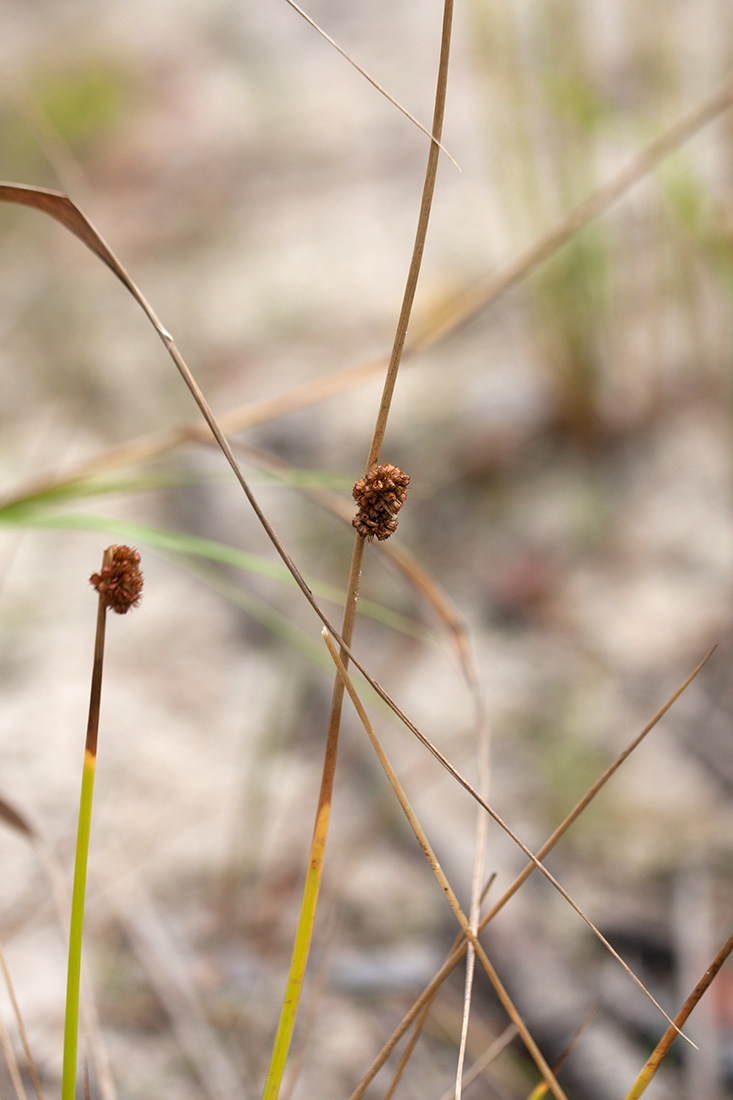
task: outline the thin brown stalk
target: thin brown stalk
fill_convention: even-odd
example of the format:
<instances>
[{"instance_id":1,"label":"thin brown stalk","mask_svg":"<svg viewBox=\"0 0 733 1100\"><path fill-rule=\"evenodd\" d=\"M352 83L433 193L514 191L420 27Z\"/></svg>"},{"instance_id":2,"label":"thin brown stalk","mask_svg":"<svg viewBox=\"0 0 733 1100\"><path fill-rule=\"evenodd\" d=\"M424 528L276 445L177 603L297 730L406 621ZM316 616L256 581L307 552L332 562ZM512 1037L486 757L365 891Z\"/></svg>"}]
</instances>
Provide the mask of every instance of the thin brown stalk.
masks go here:
<instances>
[{"instance_id":1,"label":"thin brown stalk","mask_svg":"<svg viewBox=\"0 0 733 1100\"><path fill-rule=\"evenodd\" d=\"M538 850L538 858L545 858L622 764L658 723L702 669L715 651L715 646L675 691L636 737L609 767L570 812L548 839ZM360 1100L371 1082L387 1060L397 1044L421 1012L424 1006L434 998L444 981L448 978L465 954L467 947L466 939L460 936L444 963L410 1008L383 1047L349 1100ZM535 864L530 862L481 921L479 927L480 933L513 895L535 868Z\"/></svg>"},{"instance_id":2,"label":"thin brown stalk","mask_svg":"<svg viewBox=\"0 0 733 1100\"><path fill-rule=\"evenodd\" d=\"M414 246L401 308L377 417L365 469L367 473L378 461L386 430L390 407L407 334L425 243L437 173L439 146L434 141L430 147ZM356 614L365 544L365 540L356 534L353 548L341 634L338 638L344 663L348 664ZM440 141L444 116L453 8L453 0L445 0L441 44L432 132L433 137ZM330 767L335 764L344 690L341 678L336 675L327 737L326 758ZM329 793L331 784L327 784Z\"/></svg>"},{"instance_id":3,"label":"thin brown stalk","mask_svg":"<svg viewBox=\"0 0 733 1100\"><path fill-rule=\"evenodd\" d=\"M444 0L443 24L432 133L436 141L431 142L414 246L396 332L365 470L367 474L377 462L386 430L390 407L404 346L423 254L436 178L446 94L453 5L453 0ZM343 682L337 674L334 684L317 806L306 890L312 909L316 904L320 884L337 757L344 692ZM357 532L354 541L341 633L338 637L343 662L348 662L355 622L363 560L366 541ZM283 1007L276 1045L284 1042L286 1051L290 1040L283 1035L287 1029L292 1030L302 979L295 981L292 968L288 988L289 1025L285 1021L286 1006ZM293 959L297 949L301 958L307 958L313 913L307 914L304 901L297 933ZM274 1053L266 1088L266 1097L277 1092ZM280 543L279 552L292 572L296 568ZM313 601L312 593L303 579L304 593ZM254 498L243 482L243 487L254 507ZM257 508L258 518L269 527L268 521Z\"/></svg>"},{"instance_id":4,"label":"thin brown stalk","mask_svg":"<svg viewBox=\"0 0 733 1100\"><path fill-rule=\"evenodd\" d=\"M265 1091L266 1100L276 1096L279 1088L278 1060L289 1047L303 976L294 972L296 956L302 968L308 956L312 926L320 885L333 789L344 694L344 687L340 677L335 676L309 863L309 868L293 954L286 1001L283 1006ZM439 146L433 141L429 147L428 162L414 247L395 337L366 467L367 474L377 461L386 429L390 405L403 350L422 258L437 170ZM365 539L355 534L341 633L335 635L341 648L341 659L348 663L355 622L365 545ZM442 36L432 134L439 141L441 135L446 90L453 0L445 0ZM276 548L315 610L317 606L310 590L278 538ZM273 539L274 531L256 502L240 471L237 476L260 521ZM209 422L214 434L236 473L239 468L229 445L212 416ZM196 385L198 403L203 412L205 402ZM332 634L323 614L318 610L319 616ZM195 383L189 372L189 389Z\"/></svg>"},{"instance_id":5,"label":"thin brown stalk","mask_svg":"<svg viewBox=\"0 0 733 1100\"><path fill-rule=\"evenodd\" d=\"M85 750L92 758L96 758L97 751L101 701L101 692L104 661L106 622L106 615L107 607L101 595L97 605L97 620L95 638L88 718L85 746ZM103 565L110 565L112 547L104 550Z\"/></svg>"}]
</instances>

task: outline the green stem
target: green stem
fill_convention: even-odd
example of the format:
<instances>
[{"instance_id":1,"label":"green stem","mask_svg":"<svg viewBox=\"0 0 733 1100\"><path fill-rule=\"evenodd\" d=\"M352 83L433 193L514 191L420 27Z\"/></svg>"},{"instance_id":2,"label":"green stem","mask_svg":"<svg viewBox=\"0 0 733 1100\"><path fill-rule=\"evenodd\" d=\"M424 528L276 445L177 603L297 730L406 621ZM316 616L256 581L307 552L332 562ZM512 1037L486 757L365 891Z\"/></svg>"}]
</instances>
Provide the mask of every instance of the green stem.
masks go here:
<instances>
[{"instance_id":1,"label":"green stem","mask_svg":"<svg viewBox=\"0 0 733 1100\"><path fill-rule=\"evenodd\" d=\"M69 947L64 1042L62 1089L62 1100L74 1100L75 1091L78 1033L80 979L83 922L92 802L96 758L85 750L80 803L76 850Z\"/></svg>"},{"instance_id":2,"label":"green stem","mask_svg":"<svg viewBox=\"0 0 733 1100\"><path fill-rule=\"evenodd\" d=\"M82 938L93 791L99 722L106 614L106 609L100 596L98 609L89 711L82 778L75 859L68 961L62 1082L62 1100L75 1100ZM109 549L105 554L103 564L108 564Z\"/></svg>"}]
</instances>

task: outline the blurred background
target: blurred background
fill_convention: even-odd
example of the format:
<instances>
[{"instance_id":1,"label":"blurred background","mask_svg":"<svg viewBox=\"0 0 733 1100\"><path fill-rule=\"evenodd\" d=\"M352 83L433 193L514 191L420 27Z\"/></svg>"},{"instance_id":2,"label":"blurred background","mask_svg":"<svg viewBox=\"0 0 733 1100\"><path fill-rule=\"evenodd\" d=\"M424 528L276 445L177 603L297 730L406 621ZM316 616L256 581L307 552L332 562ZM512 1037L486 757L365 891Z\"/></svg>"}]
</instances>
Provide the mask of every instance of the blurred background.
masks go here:
<instances>
[{"instance_id":1,"label":"blurred background","mask_svg":"<svg viewBox=\"0 0 733 1100\"><path fill-rule=\"evenodd\" d=\"M501 0L468 0L456 13L444 142L462 171L443 156L411 333L416 347L403 364L382 457L412 475L396 538L435 578L470 636L491 731L491 804L535 850L712 647L719 648L700 676L551 856L547 864L673 1015L729 934L733 895L731 687L731 345L733 113L724 110L491 306L474 306L501 272L731 74L733 10L724 0ZM36 211L0 206L0 483L6 506L0 510L0 791L51 845L69 882L97 603L87 583L111 540L140 548L147 583L141 610L109 624L85 949L112 1074L121 1097L259 1096L286 977L312 826L332 682L314 614L272 568L277 558L218 452L189 436L197 411L154 332L119 282L73 237ZM67 191L113 248L169 330L218 415L235 412L230 432L268 516L335 621L347 579L353 529L322 506L328 490L351 515L350 486L362 474L412 247L428 140L287 5L191 0L5 0L0 39L0 178ZM304 1047L294 1097L346 1098L454 941L455 924L351 712L346 713L313 967L297 1043ZM597 1014L562 1072L569 1095L604 1100L625 1095L664 1022L548 884L533 877L485 935L488 952L550 1058L559 1057L590 1009ZM355 651L401 707L471 781L477 777L474 705L446 625L380 546L367 550ZM40 854L15 828L0 831L0 936L47 1095L59 1090L66 950ZM424 125L430 125L442 10L411 0L314 0L310 16ZM371 707L378 729L461 901L468 906L476 817L471 800L386 713ZM702 1052L680 1051L647 1095L717 1100L733 1094L733 990L728 966L688 1027ZM463 990L458 972L441 995L397 1095L437 1098L452 1086ZM516 1040L466 1096L525 1097L536 1078ZM478 1057L507 1024L479 973L468 1060ZM521 853L492 826L486 863L496 898L523 865ZM7 503L107 455L105 475L12 509ZM123 449L145 437L145 456Z\"/></svg>"}]
</instances>

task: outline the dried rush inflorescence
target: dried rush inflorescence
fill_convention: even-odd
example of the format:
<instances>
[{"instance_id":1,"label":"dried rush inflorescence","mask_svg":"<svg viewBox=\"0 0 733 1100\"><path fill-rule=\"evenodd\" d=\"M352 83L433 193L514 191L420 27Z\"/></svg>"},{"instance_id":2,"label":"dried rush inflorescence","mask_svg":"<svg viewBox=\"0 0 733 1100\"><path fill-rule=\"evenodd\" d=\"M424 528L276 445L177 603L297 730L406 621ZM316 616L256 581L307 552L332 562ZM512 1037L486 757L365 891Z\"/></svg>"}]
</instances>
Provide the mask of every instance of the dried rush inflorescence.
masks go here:
<instances>
[{"instance_id":1,"label":"dried rush inflorescence","mask_svg":"<svg viewBox=\"0 0 733 1100\"><path fill-rule=\"evenodd\" d=\"M410 478L397 467L390 464L377 465L364 477L358 480L353 489L353 496L359 506L359 513L353 518L352 523L360 535L371 542L375 536L380 541L386 540L396 530L398 523L396 516L405 501Z\"/></svg>"},{"instance_id":2,"label":"dried rush inflorescence","mask_svg":"<svg viewBox=\"0 0 733 1100\"><path fill-rule=\"evenodd\" d=\"M138 551L125 545L116 545L110 548L111 556L108 564L103 565L100 573L94 573L90 578L90 582L102 599L106 607L119 614L125 614L130 608L138 606L142 597L143 577L140 567L140 555Z\"/></svg>"}]
</instances>

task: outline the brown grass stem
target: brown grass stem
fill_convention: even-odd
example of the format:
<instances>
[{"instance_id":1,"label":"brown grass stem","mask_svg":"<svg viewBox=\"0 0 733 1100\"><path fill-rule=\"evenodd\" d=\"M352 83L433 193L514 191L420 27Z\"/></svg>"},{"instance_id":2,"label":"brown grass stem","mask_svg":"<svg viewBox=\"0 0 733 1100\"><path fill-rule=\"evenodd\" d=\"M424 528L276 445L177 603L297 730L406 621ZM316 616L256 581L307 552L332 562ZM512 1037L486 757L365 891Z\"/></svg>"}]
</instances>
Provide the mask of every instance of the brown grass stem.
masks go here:
<instances>
[{"instance_id":1,"label":"brown grass stem","mask_svg":"<svg viewBox=\"0 0 733 1100\"><path fill-rule=\"evenodd\" d=\"M102 678L103 672L107 607L101 595L98 601L92 673L90 691L90 701L86 734L85 749L92 757L96 757L97 751L101 698ZM108 565L111 559L111 548L104 551L103 564Z\"/></svg>"},{"instance_id":2,"label":"brown grass stem","mask_svg":"<svg viewBox=\"0 0 733 1100\"><path fill-rule=\"evenodd\" d=\"M432 1000L424 1005L417 1019L396 1067L391 1081L384 1095L383 1100L392 1100L392 1099L416 1048L428 1019L432 1005ZM511 1024L512 1032L516 1035L516 1028Z\"/></svg>"},{"instance_id":3,"label":"brown grass stem","mask_svg":"<svg viewBox=\"0 0 733 1100\"><path fill-rule=\"evenodd\" d=\"M82 940L92 803L96 760L101 698L107 604L100 591L97 607L97 616L87 729L86 733L74 871L68 958L62 1081L62 1100L74 1100L76 1084ZM103 554L102 570L108 569L112 562L113 547L108 547Z\"/></svg>"},{"instance_id":4,"label":"brown grass stem","mask_svg":"<svg viewBox=\"0 0 733 1100\"><path fill-rule=\"evenodd\" d=\"M315 822L303 899L293 950L285 1000L282 1008L263 1100L277 1100L285 1057L290 1045L305 971L320 885L333 789L343 702L344 688L341 678L337 674L334 684ZM443 24L432 133L436 140L431 142L414 246L396 332L365 470L367 474L378 460L386 429L393 392L404 346L423 254L436 178L445 102L453 7L453 0L444 0ZM341 633L338 637L343 662L348 662L354 629L365 546L365 540L357 534L354 540ZM314 606L313 595L303 579L293 574ZM279 551L292 573L295 568L280 543ZM269 523L258 509L258 516L268 529ZM254 507L254 500L247 486L245 491ZM329 625L319 611L327 631Z\"/></svg>"}]
</instances>

